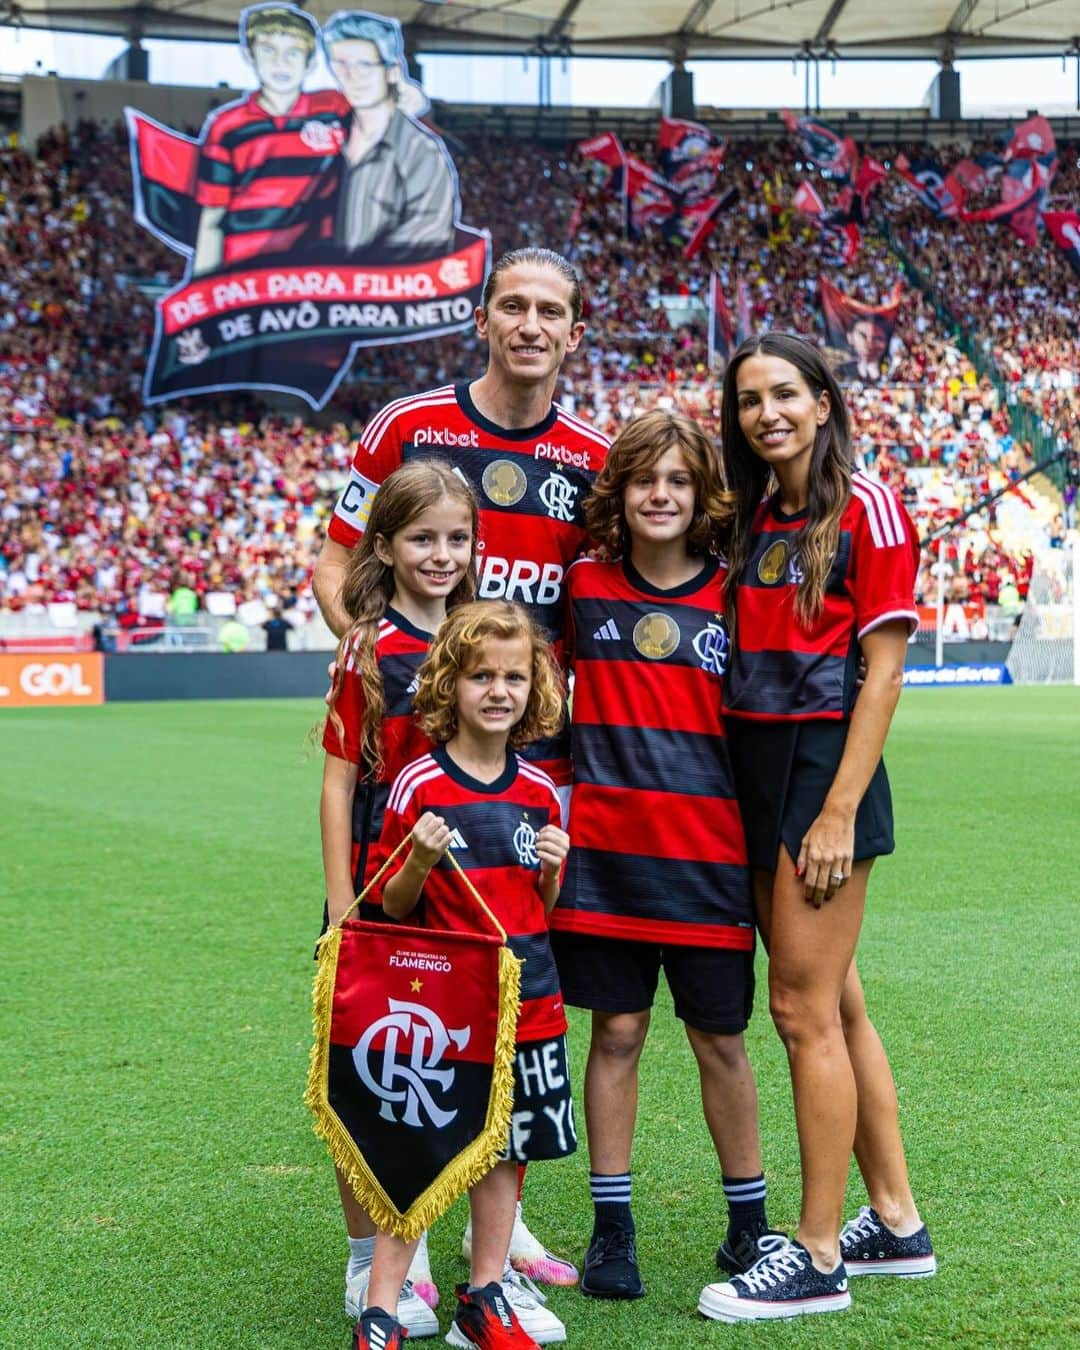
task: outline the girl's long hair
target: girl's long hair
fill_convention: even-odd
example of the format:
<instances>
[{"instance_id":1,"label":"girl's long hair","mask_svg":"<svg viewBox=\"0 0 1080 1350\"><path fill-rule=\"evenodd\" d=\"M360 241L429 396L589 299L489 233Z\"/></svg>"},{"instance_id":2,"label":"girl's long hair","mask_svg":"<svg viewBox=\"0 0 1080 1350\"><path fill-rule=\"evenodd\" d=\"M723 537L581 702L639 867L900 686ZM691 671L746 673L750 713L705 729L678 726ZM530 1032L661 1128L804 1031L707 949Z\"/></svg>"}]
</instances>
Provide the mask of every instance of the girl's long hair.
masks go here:
<instances>
[{"instance_id":1,"label":"girl's long hair","mask_svg":"<svg viewBox=\"0 0 1080 1350\"><path fill-rule=\"evenodd\" d=\"M337 646L335 677L329 700L329 717L341 738L345 730L336 708L347 664L357 670L365 698L360 740L364 776L377 779L384 767L381 726L385 711L385 697L375 655L379 627L395 591L394 568L380 560L374 549L377 537L388 542L424 512L445 498L460 502L469 514L473 550L465 575L447 598L447 609L473 600L476 590L475 554L479 520L476 499L468 483L443 460L427 459L402 465L387 477L374 496L364 534L349 556L341 592L341 603L352 624Z\"/></svg>"},{"instance_id":2,"label":"girl's long hair","mask_svg":"<svg viewBox=\"0 0 1080 1350\"><path fill-rule=\"evenodd\" d=\"M802 573L795 592L795 615L804 628L812 625L821 613L828 577L838 547L840 518L850 497L853 470L848 416L840 386L818 349L810 342L793 334L767 332L744 341L732 355L724 375L722 411L722 455L726 484L736 494L737 504L727 550L728 563L727 614L729 626L734 632L734 601L737 584L750 555L754 520L763 497L776 485L769 465L755 453L740 427L737 385L738 371L745 360L758 354L779 357L796 367L815 399L826 393L830 404L828 420L817 428L810 463L807 520L791 544Z\"/></svg>"},{"instance_id":3,"label":"girl's long hair","mask_svg":"<svg viewBox=\"0 0 1080 1350\"><path fill-rule=\"evenodd\" d=\"M680 450L692 476L695 498L695 513L687 534L687 546L693 555L722 550L735 510L735 495L724 490L720 457L715 445L695 421L681 414L656 409L631 421L614 439L584 507L589 536L613 558L630 552L624 507L625 488L636 475L648 471L673 446Z\"/></svg>"},{"instance_id":4,"label":"girl's long hair","mask_svg":"<svg viewBox=\"0 0 1080 1350\"><path fill-rule=\"evenodd\" d=\"M437 743L446 743L457 731L456 686L459 675L473 668L485 640L525 638L530 644L532 682L523 717L511 730L508 743L516 749L536 740L553 736L560 730L564 717L563 680L547 640L526 610L516 603L492 600L475 602L458 608L445 619L418 673L418 688L413 705L423 732Z\"/></svg>"}]
</instances>

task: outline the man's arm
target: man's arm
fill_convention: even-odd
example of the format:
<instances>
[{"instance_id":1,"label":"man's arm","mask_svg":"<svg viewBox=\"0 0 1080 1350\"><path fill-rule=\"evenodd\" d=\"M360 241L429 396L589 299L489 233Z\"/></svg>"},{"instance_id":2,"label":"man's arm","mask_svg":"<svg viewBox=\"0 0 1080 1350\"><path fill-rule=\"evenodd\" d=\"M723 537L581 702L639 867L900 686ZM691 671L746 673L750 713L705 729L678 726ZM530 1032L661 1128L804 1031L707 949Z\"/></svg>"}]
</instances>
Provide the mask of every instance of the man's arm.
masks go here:
<instances>
[{"instance_id":1,"label":"man's arm","mask_svg":"<svg viewBox=\"0 0 1080 1350\"><path fill-rule=\"evenodd\" d=\"M323 618L336 637L341 638L351 626L351 621L341 605L341 594L346 567L351 552L349 548L327 536L324 540L314 571L312 582L313 590Z\"/></svg>"},{"instance_id":2,"label":"man's arm","mask_svg":"<svg viewBox=\"0 0 1080 1350\"><path fill-rule=\"evenodd\" d=\"M195 253L192 266L192 276L198 276L221 269L223 259L224 233L221 226L225 213L225 207L204 207L200 213L197 234Z\"/></svg>"},{"instance_id":3,"label":"man's arm","mask_svg":"<svg viewBox=\"0 0 1080 1350\"><path fill-rule=\"evenodd\" d=\"M378 242L383 247L428 252L443 250L453 245L456 197L450 167L439 145L422 133L416 133L421 139L407 166L403 166L407 195L403 218L399 224L381 236Z\"/></svg>"}]
</instances>

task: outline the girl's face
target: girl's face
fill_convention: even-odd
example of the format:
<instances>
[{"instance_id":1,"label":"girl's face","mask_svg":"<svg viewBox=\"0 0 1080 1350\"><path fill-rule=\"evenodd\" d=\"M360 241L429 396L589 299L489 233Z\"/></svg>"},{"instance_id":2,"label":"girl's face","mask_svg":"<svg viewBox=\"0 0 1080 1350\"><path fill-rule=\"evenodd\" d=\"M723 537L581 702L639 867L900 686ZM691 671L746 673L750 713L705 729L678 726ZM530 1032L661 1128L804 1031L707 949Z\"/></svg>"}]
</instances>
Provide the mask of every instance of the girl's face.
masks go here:
<instances>
[{"instance_id":1,"label":"girl's face","mask_svg":"<svg viewBox=\"0 0 1080 1350\"><path fill-rule=\"evenodd\" d=\"M456 708L458 729L482 740L494 736L505 738L524 715L532 685L532 648L529 638L523 636L507 639L487 638L475 654L473 662L458 677L456 684Z\"/></svg>"},{"instance_id":2,"label":"girl's face","mask_svg":"<svg viewBox=\"0 0 1080 1350\"><path fill-rule=\"evenodd\" d=\"M422 602L448 597L464 577L472 556L473 545L471 512L463 502L444 496L387 539L380 534L374 541L374 550L380 561L394 569L395 591Z\"/></svg>"},{"instance_id":3,"label":"girl's face","mask_svg":"<svg viewBox=\"0 0 1080 1350\"><path fill-rule=\"evenodd\" d=\"M623 501L625 521L632 539L640 543L663 544L679 539L689 531L693 520L696 496L693 475L682 451L678 446L672 446L649 468L641 471L631 478L624 490Z\"/></svg>"},{"instance_id":4,"label":"girl's face","mask_svg":"<svg viewBox=\"0 0 1080 1350\"><path fill-rule=\"evenodd\" d=\"M740 428L755 454L772 466L804 464L808 470L817 430L828 420L831 399L825 390L816 398L801 371L790 362L778 356L758 353L743 361L738 370L736 380Z\"/></svg>"}]
</instances>

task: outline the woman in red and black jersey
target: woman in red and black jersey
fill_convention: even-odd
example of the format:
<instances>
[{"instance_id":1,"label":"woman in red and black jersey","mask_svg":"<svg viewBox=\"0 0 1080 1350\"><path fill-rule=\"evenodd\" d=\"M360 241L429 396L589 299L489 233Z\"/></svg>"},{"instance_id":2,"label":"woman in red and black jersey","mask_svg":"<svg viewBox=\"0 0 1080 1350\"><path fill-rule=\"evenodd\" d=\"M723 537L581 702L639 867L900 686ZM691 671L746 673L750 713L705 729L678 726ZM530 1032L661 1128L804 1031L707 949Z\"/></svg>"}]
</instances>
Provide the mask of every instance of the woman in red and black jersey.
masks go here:
<instances>
[{"instance_id":1,"label":"woman in red and black jersey","mask_svg":"<svg viewBox=\"0 0 1080 1350\"><path fill-rule=\"evenodd\" d=\"M893 849L891 800L881 754L901 687L907 640L918 619L912 598L919 548L911 521L891 491L853 468L847 415L837 382L815 347L799 337L767 333L746 342L732 355L723 384L723 454L727 483L739 499L730 539L726 609L735 647L724 690L736 790L745 824L759 925L769 952L770 1005L790 1063L802 1162L803 1200L796 1240L771 1252L748 1273L703 1291L701 1312L729 1321L839 1310L850 1304L846 1277L859 1273L929 1275L935 1271L933 1251L910 1191L891 1069L866 1011L854 957L873 860ZM848 1165L853 1146L871 1204L840 1232ZM865 682L855 688L860 656L865 662Z\"/></svg>"}]
</instances>

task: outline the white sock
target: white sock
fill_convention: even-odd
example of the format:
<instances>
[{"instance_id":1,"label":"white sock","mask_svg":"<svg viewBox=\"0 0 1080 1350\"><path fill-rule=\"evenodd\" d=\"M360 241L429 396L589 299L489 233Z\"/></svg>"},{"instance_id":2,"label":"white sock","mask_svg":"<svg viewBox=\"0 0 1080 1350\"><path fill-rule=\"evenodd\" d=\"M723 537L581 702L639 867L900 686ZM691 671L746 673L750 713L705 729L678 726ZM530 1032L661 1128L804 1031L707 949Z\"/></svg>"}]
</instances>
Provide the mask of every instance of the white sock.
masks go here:
<instances>
[{"instance_id":1,"label":"white sock","mask_svg":"<svg viewBox=\"0 0 1080 1350\"><path fill-rule=\"evenodd\" d=\"M350 1236L348 1240L350 1251L350 1256L346 1272L346 1279L352 1279L370 1268L373 1260L375 1244L375 1237L355 1238Z\"/></svg>"}]
</instances>

